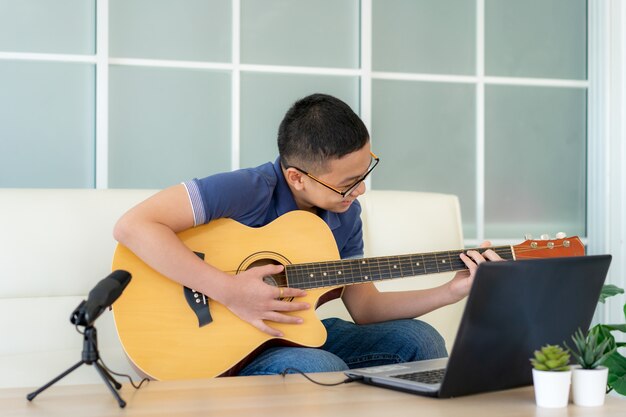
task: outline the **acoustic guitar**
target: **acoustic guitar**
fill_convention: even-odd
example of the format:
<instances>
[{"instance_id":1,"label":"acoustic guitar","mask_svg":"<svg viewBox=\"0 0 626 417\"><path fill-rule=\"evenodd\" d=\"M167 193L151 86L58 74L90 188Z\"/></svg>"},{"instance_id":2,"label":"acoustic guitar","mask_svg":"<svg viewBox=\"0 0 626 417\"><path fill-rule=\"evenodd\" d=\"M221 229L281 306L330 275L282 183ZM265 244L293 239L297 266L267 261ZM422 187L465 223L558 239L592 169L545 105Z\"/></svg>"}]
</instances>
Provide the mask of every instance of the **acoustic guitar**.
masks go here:
<instances>
[{"instance_id":1,"label":"acoustic guitar","mask_svg":"<svg viewBox=\"0 0 626 417\"><path fill-rule=\"evenodd\" d=\"M312 309L286 314L296 314L305 320L299 325L271 323L285 335L279 339L262 332L233 314L225 306L175 282L153 270L123 245L117 245L112 268L127 270L132 274L132 280L122 295L113 305L115 324L125 352L138 371L153 379L161 380L203 378L234 374L252 357L262 349L274 345L319 347L326 341L326 332L314 309L329 299L339 296L344 286L362 283L467 269L459 257L462 250L345 260L340 260L333 234L321 218L305 211L291 211L262 228L251 228L230 219L219 219L177 234L184 244L207 262L225 272L234 275L254 266L270 263L282 264L286 267L281 274L264 278L272 285L305 289L308 294L300 300L310 303ZM584 255L584 247L577 237L552 240L527 241L517 246L492 247L502 258L510 260L519 259Z\"/></svg>"}]
</instances>

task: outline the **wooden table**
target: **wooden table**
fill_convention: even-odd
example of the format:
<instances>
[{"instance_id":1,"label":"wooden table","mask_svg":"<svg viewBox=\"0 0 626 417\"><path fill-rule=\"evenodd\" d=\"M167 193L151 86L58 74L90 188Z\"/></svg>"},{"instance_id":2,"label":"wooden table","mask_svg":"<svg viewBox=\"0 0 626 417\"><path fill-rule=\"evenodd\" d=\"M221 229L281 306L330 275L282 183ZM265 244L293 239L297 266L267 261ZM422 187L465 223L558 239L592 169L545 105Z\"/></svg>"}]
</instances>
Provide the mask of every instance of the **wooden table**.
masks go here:
<instances>
[{"instance_id":1,"label":"wooden table","mask_svg":"<svg viewBox=\"0 0 626 417\"><path fill-rule=\"evenodd\" d=\"M53 386L29 403L25 397L32 389L20 388L0 389L0 417L27 416L65 417L72 416L89 417L112 416L161 416L165 417L186 416L254 417L261 416L282 417L357 416L361 417L426 416L478 416L482 417L501 416L626 416L626 398L609 395L604 407L588 408L571 405L562 409L543 409L535 406L533 388L529 387L444 400L428 398L365 385L357 382L333 387L316 386L299 375L289 375L284 378L280 376L262 376L183 381L151 382L137 391L126 383L120 392L128 405L122 410L104 384L73 386ZM315 379L325 382L336 382L344 379L341 373L314 374Z\"/></svg>"}]
</instances>

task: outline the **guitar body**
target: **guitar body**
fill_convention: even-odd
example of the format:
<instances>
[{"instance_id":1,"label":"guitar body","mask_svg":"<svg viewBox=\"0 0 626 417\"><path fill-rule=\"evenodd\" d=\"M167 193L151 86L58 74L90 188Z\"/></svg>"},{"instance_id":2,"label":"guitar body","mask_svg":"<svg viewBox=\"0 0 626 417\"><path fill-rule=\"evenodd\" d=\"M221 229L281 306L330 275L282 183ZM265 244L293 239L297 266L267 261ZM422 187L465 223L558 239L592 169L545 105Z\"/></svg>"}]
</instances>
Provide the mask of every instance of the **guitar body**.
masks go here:
<instances>
[{"instance_id":1,"label":"guitar body","mask_svg":"<svg viewBox=\"0 0 626 417\"><path fill-rule=\"evenodd\" d=\"M226 374L257 350L269 343L313 347L322 346L326 339L326 331L314 310L322 297L338 287L330 287L307 290L307 296L300 299L315 307L296 313L305 320L301 325L271 324L283 332L284 337L277 339L260 331L237 317L224 306L214 300L207 300L212 322L202 326L184 297L184 287L153 270L123 245L118 245L113 260L113 269L122 269L131 272L132 280L113 307L115 323L124 350L137 369L150 378L160 380L215 377ZM229 219L220 219L178 234L183 243L214 267L233 275L258 263L269 262L286 265L340 259L333 234L319 217L303 211L293 211L260 228L252 228Z\"/></svg>"}]
</instances>

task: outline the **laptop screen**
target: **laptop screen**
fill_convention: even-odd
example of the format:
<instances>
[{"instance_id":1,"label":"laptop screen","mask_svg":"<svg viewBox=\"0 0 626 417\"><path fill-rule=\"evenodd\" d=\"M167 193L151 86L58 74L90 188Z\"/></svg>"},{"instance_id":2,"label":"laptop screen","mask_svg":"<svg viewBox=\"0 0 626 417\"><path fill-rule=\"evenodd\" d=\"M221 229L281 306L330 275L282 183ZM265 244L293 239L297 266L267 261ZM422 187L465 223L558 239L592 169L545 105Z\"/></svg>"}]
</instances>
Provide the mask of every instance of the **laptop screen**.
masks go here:
<instances>
[{"instance_id":1,"label":"laptop screen","mask_svg":"<svg viewBox=\"0 0 626 417\"><path fill-rule=\"evenodd\" d=\"M532 384L532 373L529 359L535 350L546 344L563 344L579 328L585 330L589 328L611 260L611 255L590 256L482 263L478 269L466 305L452 350L448 358L347 371L347 376L360 377L363 382L420 394L451 397L510 388ZM412 373L444 367L445 371L440 385L425 386L423 381L414 379ZM410 378L399 378L397 374L408 374Z\"/></svg>"}]
</instances>

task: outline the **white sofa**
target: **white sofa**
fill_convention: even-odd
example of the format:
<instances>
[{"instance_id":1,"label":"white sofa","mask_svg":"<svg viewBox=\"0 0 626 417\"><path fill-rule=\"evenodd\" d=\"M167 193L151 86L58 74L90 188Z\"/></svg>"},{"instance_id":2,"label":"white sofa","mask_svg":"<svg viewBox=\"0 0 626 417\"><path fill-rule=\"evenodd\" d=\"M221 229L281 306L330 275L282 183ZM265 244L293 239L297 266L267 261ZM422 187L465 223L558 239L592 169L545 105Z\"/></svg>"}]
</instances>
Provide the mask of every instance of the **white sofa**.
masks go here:
<instances>
[{"instance_id":1,"label":"white sofa","mask_svg":"<svg viewBox=\"0 0 626 417\"><path fill-rule=\"evenodd\" d=\"M112 237L112 226L124 211L155 192L150 190L0 189L0 341L0 387L39 387L81 359L82 339L69 320L70 314L96 283L110 273L111 260L116 243ZM462 248L461 220L457 197L449 195L411 192L370 191L362 197L366 257ZM111 312L105 312L96 322L101 357L112 370L137 376L126 359L116 333ZM450 350L463 307L462 303L440 309L424 317L442 333ZM442 274L433 276L410 278L379 284L383 290L392 290L433 286L448 280L452 274ZM92 366L83 365L56 384L101 383L99 375ZM322 306L318 311L321 317L336 316L348 317L339 299Z\"/></svg>"}]
</instances>

